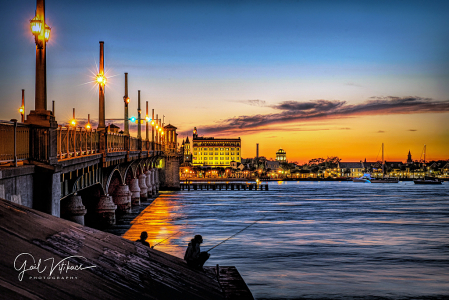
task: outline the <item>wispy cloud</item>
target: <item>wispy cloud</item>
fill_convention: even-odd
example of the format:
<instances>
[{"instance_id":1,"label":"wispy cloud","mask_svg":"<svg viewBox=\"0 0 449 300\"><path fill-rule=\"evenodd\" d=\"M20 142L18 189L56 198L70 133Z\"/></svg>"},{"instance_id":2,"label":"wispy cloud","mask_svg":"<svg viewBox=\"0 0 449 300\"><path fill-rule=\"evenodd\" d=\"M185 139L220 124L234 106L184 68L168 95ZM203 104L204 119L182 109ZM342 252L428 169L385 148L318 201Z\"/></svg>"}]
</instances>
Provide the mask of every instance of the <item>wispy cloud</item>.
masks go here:
<instances>
[{"instance_id":1,"label":"wispy cloud","mask_svg":"<svg viewBox=\"0 0 449 300\"><path fill-rule=\"evenodd\" d=\"M407 131L411 131L414 132L418 130L416 129L410 129Z\"/></svg>"},{"instance_id":2,"label":"wispy cloud","mask_svg":"<svg viewBox=\"0 0 449 300\"><path fill-rule=\"evenodd\" d=\"M262 107L267 106L266 103L266 101L264 100L254 99L256 100L229 100L229 102L233 102L245 104L252 106L257 106Z\"/></svg>"},{"instance_id":3,"label":"wispy cloud","mask_svg":"<svg viewBox=\"0 0 449 300\"><path fill-rule=\"evenodd\" d=\"M378 131L376 132L378 133L385 133L385 131L380 130Z\"/></svg>"},{"instance_id":4,"label":"wispy cloud","mask_svg":"<svg viewBox=\"0 0 449 300\"><path fill-rule=\"evenodd\" d=\"M244 131L246 133L253 132L267 127L267 126L283 124L294 122L308 122L312 120L321 120L352 117L366 115L410 114L415 113L426 113L449 112L449 100L441 101L437 101L430 98L414 97L397 97L390 96L386 97L372 97L368 100L359 104L349 104L345 101L341 100L328 100L296 101L285 101L278 104L269 106L276 111L270 114L244 115L227 119L212 125L205 126L201 126L201 133L207 134L218 133L227 133L232 134ZM244 100L247 101L260 101L258 100Z\"/></svg>"}]
</instances>

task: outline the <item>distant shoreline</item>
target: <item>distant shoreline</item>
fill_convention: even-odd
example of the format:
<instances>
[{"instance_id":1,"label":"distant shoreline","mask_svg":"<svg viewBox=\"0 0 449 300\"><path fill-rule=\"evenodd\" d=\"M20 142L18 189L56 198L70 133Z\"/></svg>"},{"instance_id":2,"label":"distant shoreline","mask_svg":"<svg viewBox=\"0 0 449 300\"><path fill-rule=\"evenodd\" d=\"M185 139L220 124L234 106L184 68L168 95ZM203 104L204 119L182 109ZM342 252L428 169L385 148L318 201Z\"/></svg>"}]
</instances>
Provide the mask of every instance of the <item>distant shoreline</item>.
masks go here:
<instances>
[{"instance_id":1,"label":"distant shoreline","mask_svg":"<svg viewBox=\"0 0 449 300\"><path fill-rule=\"evenodd\" d=\"M341 182L339 181L346 182L344 181L352 182L352 178L346 179L323 178L286 178L284 179L260 179L261 182L274 181L322 181ZM232 182L237 181L256 182L256 179L240 178L191 178L187 180L190 182ZM416 179L411 178L401 178L403 179L399 179L399 181L412 181ZM449 181L449 178L441 178L441 180L445 181ZM185 180L180 180L180 183L184 183L187 181Z\"/></svg>"}]
</instances>

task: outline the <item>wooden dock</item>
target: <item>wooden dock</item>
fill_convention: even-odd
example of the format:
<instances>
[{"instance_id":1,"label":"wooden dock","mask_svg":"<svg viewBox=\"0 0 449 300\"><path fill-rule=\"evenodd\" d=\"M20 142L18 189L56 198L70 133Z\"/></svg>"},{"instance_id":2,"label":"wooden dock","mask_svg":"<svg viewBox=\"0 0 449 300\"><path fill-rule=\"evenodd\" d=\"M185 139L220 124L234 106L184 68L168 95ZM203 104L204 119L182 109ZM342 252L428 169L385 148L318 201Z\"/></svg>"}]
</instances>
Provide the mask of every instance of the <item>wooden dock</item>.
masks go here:
<instances>
[{"instance_id":1,"label":"wooden dock","mask_svg":"<svg viewBox=\"0 0 449 300\"><path fill-rule=\"evenodd\" d=\"M196 190L205 191L212 190L217 191L215 190L224 191L228 190L231 191L241 191L239 190L248 191L268 191L268 184L246 183L237 183L229 182L225 183L219 182L210 182L206 183L192 182L183 182L179 184L182 191L183 190L192 191L190 190L198 191Z\"/></svg>"},{"instance_id":2,"label":"wooden dock","mask_svg":"<svg viewBox=\"0 0 449 300\"><path fill-rule=\"evenodd\" d=\"M200 299L209 300L230 299L253 300L252 295L235 267L224 267L219 269L218 276L215 267L206 268L205 272L190 269L184 260L148 247L136 242L132 242L115 235L87 227L65 220L4 200L0 198L0 248L2 252L0 259L0 298L5 299ZM58 266L51 275L50 271L52 260L55 264L68 263L72 266L94 267L80 270L61 270ZM25 262L27 270L22 279L19 272ZM34 264L40 271L29 268Z\"/></svg>"}]
</instances>

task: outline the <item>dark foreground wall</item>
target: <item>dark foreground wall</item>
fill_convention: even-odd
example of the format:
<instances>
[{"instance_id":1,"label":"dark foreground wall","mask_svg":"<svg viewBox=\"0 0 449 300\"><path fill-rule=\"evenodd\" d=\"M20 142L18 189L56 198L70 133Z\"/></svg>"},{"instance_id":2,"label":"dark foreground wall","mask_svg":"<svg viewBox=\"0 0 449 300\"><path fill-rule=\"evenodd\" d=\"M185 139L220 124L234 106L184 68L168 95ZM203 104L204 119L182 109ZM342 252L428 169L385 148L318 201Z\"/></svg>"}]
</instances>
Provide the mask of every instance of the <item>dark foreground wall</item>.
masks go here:
<instances>
[{"instance_id":1,"label":"dark foreground wall","mask_svg":"<svg viewBox=\"0 0 449 300\"><path fill-rule=\"evenodd\" d=\"M189 269L183 260L114 235L86 227L4 200L0 200L0 248L3 252L0 256L0 298L5 299L146 299L224 299L223 291L215 278L209 274ZM28 270L34 266L40 270ZM52 262L54 269L51 273ZM96 266L88 269L81 268Z\"/></svg>"},{"instance_id":2,"label":"dark foreground wall","mask_svg":"<svg viewBox=\"0 0 449 300\"><path fill-rule=\"evenodd\" d=\"M33 164L28 166L14 167L8 168L4 168L0 169L0 197L25 206L29 207L33 207L33 194L35 166Z\"/></svg>"}]
</instances>

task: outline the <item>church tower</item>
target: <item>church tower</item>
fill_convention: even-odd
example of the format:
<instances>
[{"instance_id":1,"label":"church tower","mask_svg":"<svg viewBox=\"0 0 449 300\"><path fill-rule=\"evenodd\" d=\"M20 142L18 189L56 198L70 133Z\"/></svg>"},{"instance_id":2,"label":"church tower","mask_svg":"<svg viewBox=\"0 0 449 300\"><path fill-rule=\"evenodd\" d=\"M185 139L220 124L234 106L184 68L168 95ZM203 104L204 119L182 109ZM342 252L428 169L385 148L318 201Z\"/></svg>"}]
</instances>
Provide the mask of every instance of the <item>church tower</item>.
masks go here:
<instances>
[{"instance_id":1,"label":"church tower","mask_svg":"<svg viewBox=\"0 0 449 300\"><path fill-rule=\"evenodd\" d=\"M411 156L410 149L408 155L407 160L407 164L409 164L413 163L413 161Z\"/></svg>"},{"instance_id":2,"label":"church tower","mask_svg":"<svg viewBox=\"0 0 449 300\"><path fill-rule=\"evenodd\" d=\"M191 163L192 161L192 157L190 147L190 142L188 136L184 144L184 161L187 162Z\"/></svg>"}]
</instances>

